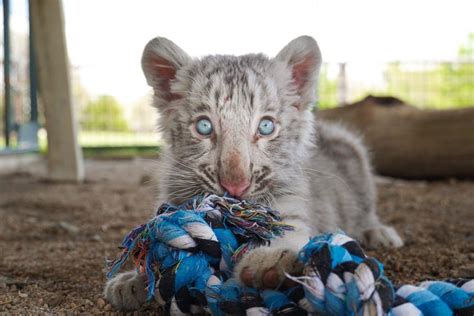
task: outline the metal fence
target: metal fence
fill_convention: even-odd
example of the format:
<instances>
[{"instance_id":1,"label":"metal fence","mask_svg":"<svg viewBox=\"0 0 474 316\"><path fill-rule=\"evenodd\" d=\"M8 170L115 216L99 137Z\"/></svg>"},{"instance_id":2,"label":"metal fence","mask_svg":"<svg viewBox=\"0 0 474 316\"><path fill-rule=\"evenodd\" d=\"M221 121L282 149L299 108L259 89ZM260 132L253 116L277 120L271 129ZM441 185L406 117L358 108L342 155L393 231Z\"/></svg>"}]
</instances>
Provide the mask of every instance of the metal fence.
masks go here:
<instances>
[{"instance_id":1,"label":"metal fence","mask_svg":"<svg viewBox=\"0 0 474 316\"><path fill-rule=\"evenodd\" d=\"M379 63L325 64L322 68L319 86L319 108L328 108L354 102L369 94L378 95L390 95L401 99L408 103L421 108L432 108L441 109L474 106L474 56L470 58L465 58L455 61L445 61L439 62L425 61Z\"/></svg>"},{"instance_id":2,"label":"metal fence","mask_svg":"<svg viewBox=\"0 0 474 316\"><path fill-rule=\"evenodd\" d=\"M453 108L474 106L474 59L442 62L421 61L417 62L366 63L336 63L323 65L317 90L319 95L317 108L328 108L354 102L370 94L375 95L390 95L401 99L408 103L421 108ZM121 107L118 101L108 96L100 96L79 106L79 115L81 126L80 141L83 146L133 146L154 145L159 141L155 132L155 124L157 116L155 109L150 106L150 98L145 98L128 108Z\"/></svg>"},{"instance_id":3,"label":"metal fence","mask_svg":"<svg viewBox=\"0 0 474 316\"><path fill-rule=\"evenodd\" d=\"M398 62L378 64L370 63L345 63L323 64L318 89L318 108L329 108L356 101L369 94L394 96L421 108L436 108L441 109L474 106L474 59L444 62ZM75 89L74 97L80 129L79 138L80 144L84 147L155 147L160 141L155 129L157 114L150 104L150 97L145 97L129 107L124 106L112 96L84 97L80 90ZM31 117L29 88L12 87L12 104L11 119L15 124L28 122ZM40 145L44 147L46 143L45 132L40 129L39 135ZM3 120L6 111L2 111L2 122ZM29 72L23 71L23 76L27 76ZM29 80L18 80L18 84Z\"/></svg>"},{"instance_id":4,"label":"metal fence","mask_svg":"<svg viewBox=\"0 0 474 316\"><path fill-rule=\"evenodd\" d=\"M452 108L474 106L474 34L470 34L468 43L459 50L459 59L447 61L406 61L386 63L362 62L340 63L327 63L323 65L318 86L318 108L328 108L353 102L369 94L378 95L390 95L422 108ZM3 85L0 95L0 153L6 149L37 148L46 149L46 134L41 113L41 104L38 112L34 63L30 63L32 52L31 38L29 34L10 32L9 25L9 0L3 0L2 71L0 73ZM79 142L83 148L149 147L154 149L160 141L155 130L157 113L150 105L150 96L146 96L132 104L123 105L122 100L107 95L91 96L81 85L81 68L73 68L71 73L75 110L80 123ZM28 19L26 15L24 24L28 26Z\"/></svg>"},{"instance_id":5,"label":"metal fence","mask_svg":"<svg viewBox=\"0 0 474 316\"><path fill-rule=\"evenodd\" d=\"M33 49L31 33L31 29L27 30L28 34L11 32L10 27L10 17L12 6L10 0L4 0L2 3L3 13L2 17L3 35L1 43L2 47L2 65L1 78L2 86L0 102L0 148L1 152L38 150L37 136L38 128L38 112L36 92L37 91L36 72L36 67L34 62L34 58L29 58L34 54ZM24 16L24 25L28 26L30 25L28 16Z\"/></svg>"}]
</instances>

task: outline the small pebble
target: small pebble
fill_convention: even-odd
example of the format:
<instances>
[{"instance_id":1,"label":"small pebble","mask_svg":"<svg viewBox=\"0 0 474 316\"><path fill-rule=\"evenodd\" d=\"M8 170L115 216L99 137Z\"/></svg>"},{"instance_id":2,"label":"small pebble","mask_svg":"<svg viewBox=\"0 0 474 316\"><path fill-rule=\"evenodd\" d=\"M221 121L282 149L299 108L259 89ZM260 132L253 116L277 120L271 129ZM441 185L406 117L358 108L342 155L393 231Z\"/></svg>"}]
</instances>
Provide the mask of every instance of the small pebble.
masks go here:
<instances>
[{"instance_id":1,"label":"small pebble","mask_svg":"<svg viewBox=\"0 0 474 316\"><path fill-rule=\"evenodd\" d=\"M97 307L93 307L90 311L90 313L95 314L101 313L100 312L100 311Z\"/></svg>"},{"instance_id":2,"label":"small pebble","mask_svg":"<svg viewBox=\"0 0 474 316\"><path fill-rule=\"evenodd\" d=\"M7 286L6 282L3 282L0 278L0 289L6 289L7 287Z\"/></svg>"},{"instance_id":3,"label":"small pebble","mask_svg":"<svg viewBox=\"0 0 474 316\"><path fill-rule=\"evenodd\" d=\"M48 305L54 307L63 304L65 298L61 296L56 296L47 299Z\"/></svg>"},{"instance_id":4,"label":"small pebble","mask_svg":"<svg viewBox=\"0 0 474 316\"><path fill-rule=\"evenodd\" d=\"M59 224L59 227L63 229L67 232L73 234L78 234L80 231L80 229L76 226L70 223L63 221L62 220Z\"/></svg>"},{"instance_id":5,"label":"small pebble","mask_svg":"<svg viewBox=\"0 0 474 316\"><path fill-rule=\"evenodd\" d=\"M474 275L474 263L469 263L465 265L459 267L458 271L464 276L470 276Z\"/></svg>"},{"instance_id":6,"label":"small pebble","mask_svg":"<svg viewBox=\"0 0 474 316\"><path fill-rule=\"evenodd\" d=\"M398 261L396 262L395 263L393 269L395 272L400 272L402 268L400 263Z\"/></svg>"},{"instance_id":7,"label":"small pebble","mask_svg":"<svg viewBox=\"0 0 474 316\"><path fill-rule=\"evenodd\" d=\"M69 241L68 239L67 244L68 249L73 250L71 249L76 249L76 243L74 241L70 240Z\"/></svg>"},{"instance_id":8,"label":"small pebble","mask_svg":"<svg viewBox=\"0 0 474 316\"><path fill-rule=\"evenodd\" d=\"M90 306L94 305L93 302L88 299L85 299L85 303L88 305L92 305Z\"/></svg>"},{"instance_id":9,"label":"small pebble","mask_svg":"<svg viewBox=\"0 0 474 316\"><path fill-rule=\"evenodd\" d=\"M105 302L102 298L98 298L96 302L96 304L99 308L103 309L106 304Z\"/></svg>"},{"instance_id":10,"label":"small pebble","mask_svg":"<svg viewBox=\"0 0 474 316\"><path fill-rule=\"evenodd\" d=\"M107 304L104 308L105 311L111 311L112 310L112 306L109 304Z\"/></svg>"},{"instance_id":11,"label":"small pebble","mask_svg":"<svg viewBox=\"0 0 474 316\"><path fill-rule=\"evenodd\" d=\"M25 298L28 297L28 294L20 292L18 292L18 294L21 298Z\"/></svg>"},{"instance_id":12,"label":"small pebble","mask_svg":"<svg viewBox=\"0 0 474 316\"><path fill-rule=\"evenodd\" d=\"M141 180L140 178L139 184L143 185L148 184L151 182L152 178L148 175L142 175Z\"/></svg>"}]
</instances>

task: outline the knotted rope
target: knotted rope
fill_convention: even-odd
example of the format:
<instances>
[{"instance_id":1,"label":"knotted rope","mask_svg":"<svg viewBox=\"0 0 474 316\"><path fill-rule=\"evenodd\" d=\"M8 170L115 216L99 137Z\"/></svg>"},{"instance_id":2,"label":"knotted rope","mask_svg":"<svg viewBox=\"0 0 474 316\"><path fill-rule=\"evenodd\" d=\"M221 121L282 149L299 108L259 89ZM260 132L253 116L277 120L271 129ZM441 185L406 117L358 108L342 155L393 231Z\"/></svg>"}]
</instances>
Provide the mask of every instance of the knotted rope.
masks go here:
<instances>
[{"instance_id":1,"label":"knotted rope","mask_svg":"<svg viewBox=\"0 0 474 316\"><path fill-rule=\"evenodd\" d=\"M435 281L423 282L418 286L404 285L396 289L383 273L383 265L375 259L366 256L359 244L354 240L342 233L320 235L312 238L300 252L299 257L305 266L302 277L289 276L299 285L285 290L260 290L243 286L232 277L233 266L244 254L253 248L270 244L272 238L280 236L293 227L281 223L278 212L261 205L237 200L227 196L206 195L192 199L181 205L164 204L160 206L155 217L147 223L132 230L125 238L122 244L123 252L117 260L109 262L108 278L112 277L129 258L134 260L139 272L146 273L148 280L148 299L156 298L167 314L176 315L211 313L215 315L235 314L260 315L407 315L474 315L474 280L452 280L448 282Z\"/></svg>"}]
</instances>

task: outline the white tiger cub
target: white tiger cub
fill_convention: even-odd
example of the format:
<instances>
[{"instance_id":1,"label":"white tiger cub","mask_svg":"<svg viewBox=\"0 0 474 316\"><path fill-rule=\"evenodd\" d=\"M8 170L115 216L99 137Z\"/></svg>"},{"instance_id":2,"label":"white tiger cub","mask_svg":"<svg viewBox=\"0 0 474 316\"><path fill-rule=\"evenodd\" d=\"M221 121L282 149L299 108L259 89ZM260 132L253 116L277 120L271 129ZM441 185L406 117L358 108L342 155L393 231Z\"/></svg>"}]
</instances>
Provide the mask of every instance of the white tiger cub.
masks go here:
<instances>
[{"instance_id":1,"label":"white tiger cub","mask_svg":"<svg viewBox=\"0 0 474 316\"><path fill-rule=\"evenodd\" d=\"M285 281L285 273L298 273L301 268L295 259L297 251L307 242L310 236L339 229L362 241L366 247L400 247L404 243L393 228L381 224L376 213L376 192L367 153L359 138L342 128L315 120L310 106L316 102L316 83L321 63L320 51L315 39L303 36L292 41L272 59L258 53L241 56L208 56L201 59L193 59L167 38L154 38L146 45L142 59L142 65L148 84L154 89L154 105L160 113L159 126L168 145L161 157L159 202L170 201L179 203L197 194L208 192L222 194L226 191L236 197L259 201L281 211L284 222L294 225L296 230L273 242L271 246L258 248L246 255L237 265L234 272L243 284L263 288L276 288ZM116 309L130 310L139 308L145 301L145 277L133 271L118 275L106 283L105 296Z\"/></svg>"}]
</instances>

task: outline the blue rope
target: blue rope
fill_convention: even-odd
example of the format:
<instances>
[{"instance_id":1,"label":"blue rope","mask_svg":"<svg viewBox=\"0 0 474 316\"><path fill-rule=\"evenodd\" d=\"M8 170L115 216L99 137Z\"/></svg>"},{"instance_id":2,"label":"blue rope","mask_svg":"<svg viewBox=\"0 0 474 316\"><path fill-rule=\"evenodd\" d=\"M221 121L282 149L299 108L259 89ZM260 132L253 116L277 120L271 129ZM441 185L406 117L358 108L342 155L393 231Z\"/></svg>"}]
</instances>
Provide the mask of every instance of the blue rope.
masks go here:
<instances>
[{"instance_id":1,"label":"blue rope","mask_svg":"<svg viewBox=\"0 0 474 316\"><path fill-rule=\"evenodd\" d=\"M233 266L245 253L256 247L268 245L274 237L282 235L293 227L281 223L278 212L264 206L234 199L228 196L204 195L190 200L180 205L164 204L157 210L157 215L146 224L136 228L127 235L122 243L123 253L117 260L109 262L108 278L112 277L127 260L134 260L139 271L148 276L148 300L156 298L168 314L178 311L185 314L209 312L214 315L238 314L259 315L386 315L398 316L427 315L474 315L474 280L426 281L417 286L404 284L396 289L385 276L383 265L377 260L366 255L358 243L343 233L325 234L313 237L300 251L299 258L304 265L303 276L287 276L296 282L297 286L286 290L259 290L240 285L232 276Z\"/></svg>"}]
</instances>

